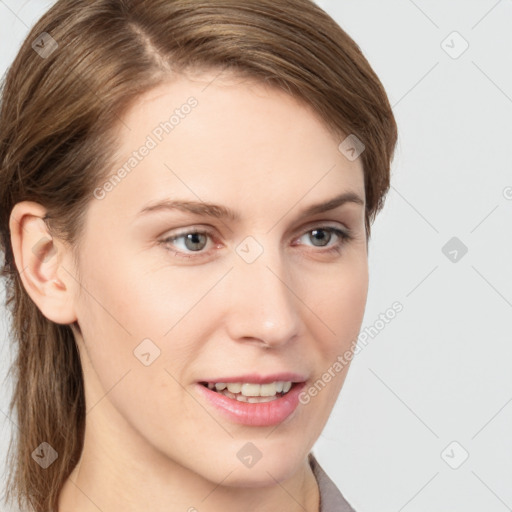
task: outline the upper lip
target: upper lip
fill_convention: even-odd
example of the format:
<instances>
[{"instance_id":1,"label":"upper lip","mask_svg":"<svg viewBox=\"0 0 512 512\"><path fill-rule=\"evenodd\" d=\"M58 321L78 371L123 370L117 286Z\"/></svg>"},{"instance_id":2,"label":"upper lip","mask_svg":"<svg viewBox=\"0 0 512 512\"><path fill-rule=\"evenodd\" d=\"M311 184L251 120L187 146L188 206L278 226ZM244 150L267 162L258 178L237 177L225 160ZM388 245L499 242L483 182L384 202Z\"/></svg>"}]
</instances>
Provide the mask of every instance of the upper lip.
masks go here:
<instances>
[{"instance_id":1,"label":"upper lip","mask_svg":"<svg viewBox=\"0 0 512 512\"><path fill-rule=\"evenodd\" d=\"M210 379L201 380L200 382L211 383L237 383L239 382L244 383L265 384L279 381L288 382L304 382L307 378L301 374L290 372L284 372L267 375L262 375L255 373L243 375L227 377L227 376Z\"/></svg>"}]
</instances>

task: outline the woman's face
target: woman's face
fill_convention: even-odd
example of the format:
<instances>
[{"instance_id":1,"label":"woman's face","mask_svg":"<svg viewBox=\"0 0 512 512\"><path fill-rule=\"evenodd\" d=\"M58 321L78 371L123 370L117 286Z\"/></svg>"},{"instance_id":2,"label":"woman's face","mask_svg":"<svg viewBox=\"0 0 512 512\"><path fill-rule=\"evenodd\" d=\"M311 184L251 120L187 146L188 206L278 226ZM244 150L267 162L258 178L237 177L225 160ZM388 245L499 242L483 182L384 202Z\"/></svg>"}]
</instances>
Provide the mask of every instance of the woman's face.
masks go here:
<instances>
[{"instance_id":1,"label":"woman's face","mask_svg":"<svg viewBox=\"0 0 512 512\"><path fill-rule=\"evenodd\" d=\"M361 159L349 160L337 149L341 141L333 137L312 111L281 91L250 82L219 79L207 74L193 80L184 77L144 94L120 122L121 149L117 153L110 183L100 182L88 209L78 266L81 288L73 298L80 331L79 342L86 386L87 426L141 458L176 463L204 477L228 485L264 486L290 476L301 464L321 433L342 387L348 366L335 372L336 363L357 337L363 317L368 287L367 250L364 223L364 185ZM306 382L294 385L288 395L260 404L226 397L200 384L230 382L255 383L259 380ZM361 197L361 203L350 199L328 211L306 212L309 208L348 193ZM245 394L274 393L273 386L244 386ZM311 395L308 391L330 368L331 377ZM169 206L171 201L200 203L189 210ZM344 242L342 233L350 230L351 237ZM223 207L206 209L206 202ZM222 215L226 208L235 216Z\"/></svg>"}]
</instances>

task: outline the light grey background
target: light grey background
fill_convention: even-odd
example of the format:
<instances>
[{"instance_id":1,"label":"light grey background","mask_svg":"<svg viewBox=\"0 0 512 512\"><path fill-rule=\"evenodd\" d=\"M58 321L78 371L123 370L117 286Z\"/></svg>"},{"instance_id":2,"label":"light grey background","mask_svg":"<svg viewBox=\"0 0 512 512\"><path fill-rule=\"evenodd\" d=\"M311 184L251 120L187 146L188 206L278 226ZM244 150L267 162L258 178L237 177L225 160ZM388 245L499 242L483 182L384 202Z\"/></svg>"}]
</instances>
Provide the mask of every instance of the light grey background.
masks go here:
<instances>
[{"instance_id":1,"label":"light grey background","mask_svg":"<svg viewBox=\"0 0 512 512\"><path fill-rule=\"evenodd\" d=\"M386 88L398 122L399 140L392 171L392 187L383 210L373 227L370 254L370 291L362 329L379 325L376 320L398 300L404 309L364 345L355 359L333 413L314 450L321 464L358 512L482 511L493 512L512 510L512 341L510 331L512 312L512 0L411 1L321 0L318 1L358 43ZM0 73L5 71L31 26L52 2L0 0ZM10 389L2 387L0 402L0 456L5 454L12 424L6 416ZM4 318L0 350L0 379L4 377L10 358ZM441 250L454 236L469 249L464 256L458 248ZM456 469L466 453L470 456Z\"/></svg>"}]
</instances>

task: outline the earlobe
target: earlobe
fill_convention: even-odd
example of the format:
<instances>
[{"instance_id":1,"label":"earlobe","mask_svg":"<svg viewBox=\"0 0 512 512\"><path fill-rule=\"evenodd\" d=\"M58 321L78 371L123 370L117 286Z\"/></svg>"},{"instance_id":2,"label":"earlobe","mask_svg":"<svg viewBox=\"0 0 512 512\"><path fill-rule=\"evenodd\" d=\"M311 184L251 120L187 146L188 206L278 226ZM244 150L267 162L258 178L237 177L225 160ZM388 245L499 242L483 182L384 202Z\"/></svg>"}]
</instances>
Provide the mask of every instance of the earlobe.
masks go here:
<instances>
[{"instance_id":1,"label":"earlobe","mask_svg":"<svg viewBox=\"0 0 512 512\"><path fill-rule=\"evenodd\" d=\"M24 287L26 291L45 317L58 324L68 324L77 320L74 311L74 300L75 283L70 277L66 265L73 260L68 256L68 249L56 238L52 236L44 219L46 212L45 208L38 203L27 201L23 201L15 205L11 213L9 224L11 236L11 241L15 263Z\"/></svg>"}]
</instances>

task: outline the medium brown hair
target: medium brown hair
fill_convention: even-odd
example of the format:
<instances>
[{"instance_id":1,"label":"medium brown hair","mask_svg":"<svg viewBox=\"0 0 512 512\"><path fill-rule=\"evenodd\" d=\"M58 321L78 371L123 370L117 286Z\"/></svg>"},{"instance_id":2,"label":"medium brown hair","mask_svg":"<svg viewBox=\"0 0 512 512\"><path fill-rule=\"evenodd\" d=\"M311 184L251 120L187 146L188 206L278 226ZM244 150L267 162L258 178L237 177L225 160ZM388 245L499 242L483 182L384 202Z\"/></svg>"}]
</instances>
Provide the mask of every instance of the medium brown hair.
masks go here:
<instances>
[{"instance_id":1,"label":"medium brown hair","mask_svg":"<svg viewBox=\"0 0 512 512\"><path fill-rule=\"evenodd\" d=\"M51 232L77 249L85 215L95 187L105 179L114 164L112 160L120 118L141 94L164 82L176 72L194 68L232 71L238 76L250 77L284 90L313 109L340 140L352 133L366 145L360 157L363 165L366 201L365 224L367 234L389 188L391 163L397 138L397 127L385 90L356 43L336 22L311 0L59 0L32 28L5 77L0 108L0 234L5 260L2 273L6 281L6 304L12 317L11 334L16 356L11 372L15 387L9 411L18 427L9 449L10 469L6 501L16 500L19 508L41 512L56 512L61 488L80 458L85 428L85 404L83 378L79 355L71 326L53 323L42 314L25 291L14 262L9 230L10 213L16 203L26 200L38 202L48 211L46 219ZM30 454L44 441L58 451L58 458L46 470L37 465ZM47 55L35 50L44 47Z\"/></svg>"}]
</instances>

